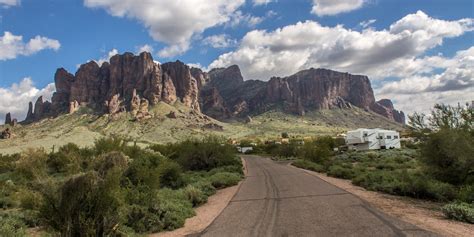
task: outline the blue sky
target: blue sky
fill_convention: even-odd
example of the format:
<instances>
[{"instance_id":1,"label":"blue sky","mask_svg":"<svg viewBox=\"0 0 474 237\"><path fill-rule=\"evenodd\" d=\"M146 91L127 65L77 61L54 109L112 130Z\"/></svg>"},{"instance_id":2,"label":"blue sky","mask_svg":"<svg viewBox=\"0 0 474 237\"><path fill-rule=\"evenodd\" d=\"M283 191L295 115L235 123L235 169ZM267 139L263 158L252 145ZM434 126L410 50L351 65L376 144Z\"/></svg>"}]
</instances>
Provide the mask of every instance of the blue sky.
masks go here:
<instances>
[{"instance_id":1,"label":"blue sky","mask_svg":"<svg viewBox=\"0 0 474 237\"><path fill-rule=\"evenodd\" d=\"M54 89L51 85L56 68L63 67L74 73L78 65L89 60L107 60L107 56L112 49L122 53L128 51L136 53L145 45L147 50L151 50L155 59L160 62L179 60L205 68L238 64L247 79L268 80L270 76L285 76L308 67L321 67L367 75L372 79L377 98L392 97L397 107L410 111L425 111L435 102L452 103L474 99L473 85L474 37L474 6L472 0L234 0L196 1L184 0L173 8L172 0L131 1L127 0L0 0L0 86L0 119L7 109L20 112L16 107L25 107L24 101L45 93L46 98ZM6 31L17 37L15 43L7 42ZM394 42L402 37L406 45L398 45ZM38 36L37 44L28 45L29 41ZM413 100L425 101L417 104ZM372 23L362 27L363 23Z\"/></svg>"}]
</instances>

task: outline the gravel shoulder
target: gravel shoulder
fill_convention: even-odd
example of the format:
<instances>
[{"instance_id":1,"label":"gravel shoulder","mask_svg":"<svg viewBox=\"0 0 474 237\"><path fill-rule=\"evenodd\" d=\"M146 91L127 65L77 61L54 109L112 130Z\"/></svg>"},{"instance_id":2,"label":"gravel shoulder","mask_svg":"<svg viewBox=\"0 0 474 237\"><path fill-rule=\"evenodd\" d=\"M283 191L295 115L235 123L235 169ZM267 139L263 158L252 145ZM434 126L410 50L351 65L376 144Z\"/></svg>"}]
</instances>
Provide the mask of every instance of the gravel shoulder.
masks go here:
<instances>
[{"instance_id":1,"label":"gravel shoulder","mask_svg":"<svg viewBox=\"0 0 474 237\"><path fill-rule=\"evenodd\" d=\"M209 197L207 202L203 205L195 209L196 215L193 217L189 218L185 221L185 225L181 228L171 231L157 233L149 235L151 237L159 236L160 237L172 237L185 236L194 234L198 233L202 231L214 221L214 220L225 208L238 191L242 181L240 181L239 184L234 186L223 189L217 191L217 193ZM244 170L244 174L247 175L247 170L245 160L241 159L243 163Z\"/></svg>"},{"instance_id":2,"label":"gravel shoulder","mask_svg":"<svg viewBox=\"0 0 474 237\"><path fill-rule=\"evenodd\" d=\"M445 236L454 237L472 236L474 232L474 225L446 219L440 209L440 204L432 202L410 198L396 196L370 191L358 186L353 185L350 180L345 180L327 176L328 175L301 169L310 174L316 176L331 184L336 186L361 198L380 210L390 215L398 218L404 221L415 225L419 227Z\"/></svg>"}]
</instances>

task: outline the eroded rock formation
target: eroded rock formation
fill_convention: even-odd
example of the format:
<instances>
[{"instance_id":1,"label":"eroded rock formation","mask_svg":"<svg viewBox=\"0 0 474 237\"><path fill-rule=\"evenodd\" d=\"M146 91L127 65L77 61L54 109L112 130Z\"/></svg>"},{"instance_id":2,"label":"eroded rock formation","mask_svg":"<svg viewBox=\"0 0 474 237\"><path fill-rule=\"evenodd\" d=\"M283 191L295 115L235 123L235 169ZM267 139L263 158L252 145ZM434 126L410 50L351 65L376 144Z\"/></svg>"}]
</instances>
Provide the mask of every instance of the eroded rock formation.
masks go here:
<instances>
[{"instance_id":1,"label":"eroded rock formation","mask_svg":"<svg viewBox=\"0 0 474 237\"><path fill-rule=\"evenodd\" d=\"M404 112L395 110L390 100L376 101L369 79L365 76L339 72L323 69L308 69L287 77L274 77L267 82L255 80L244 80L238 66L234 65L227 68L213 69L208 73L196 68L192 68L180 61L166 63L161 65L154 62L150 53L144 52L136 56L131 53L112 56L109 61L99 65L93 61L81 65L74 75L61 68L57 70L54 78L57 91L53 95L51 103L40 97L34 105L30 102L27 116L25 122L33 122L48 117L75 112L81 107L91 108L97 113L114 114L129 111L137 120L152 117L147 108L161 102L172 104L178 102L190 108L196 113L202 112L216 119L243 118L279 107L287 112L302 115L311 110L328 109L348 109L354 106L375 112L390 119L404 124Z\"/></svg>"}]
</instances>

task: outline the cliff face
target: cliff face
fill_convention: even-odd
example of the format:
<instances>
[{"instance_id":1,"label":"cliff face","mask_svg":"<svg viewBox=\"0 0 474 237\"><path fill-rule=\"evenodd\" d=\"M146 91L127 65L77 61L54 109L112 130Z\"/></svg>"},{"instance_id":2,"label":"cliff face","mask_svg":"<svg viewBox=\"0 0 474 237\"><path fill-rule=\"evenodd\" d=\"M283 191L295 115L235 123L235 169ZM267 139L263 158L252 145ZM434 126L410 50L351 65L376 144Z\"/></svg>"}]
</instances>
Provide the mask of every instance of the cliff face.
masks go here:
<instances>
[{"instance_id":1,"label":"cliff face","mask_svg":"<svg viewBox=\"0 0 474 237\"><path fill-rule=\"evenodd\" d=\"M237 117L244 118L249 115L261 113L278 106L288 112L302 115L307 111L311 110L358 107L366 110L370 110L395 121L404 123L404 112L395 110L391 101L385 99L376 102L369 79L365 76L354 75L323 69L310 69L301 71L291 76L282 78L276 76L267 82L252 80L244 81L238 66L234 65L227 68L213 69L208 73L196 68L192 68L179 61L166 63L161 65L154 62L151 54L144 52L137 56L130 53L114 56L107 62L100 66L94 61L81 65L74 75L61 68L57 70L54 78L56 89L51 102L45 101L40 96L34 105L30 101L26 122L34 122L46 117L52 117L66 113L73 113L81 107L92 108L96 113L113 114L129 111L141 118L149 118L148 106L152 106L161 101L168 103L180 102L198 112L202 112L217 119L227 119Z\"/></svg>"},{"instance_id":2,"label":"cliff face","mask_svg":"<svg viewBox=\"0 0 474 237\"><path fill-rule=\"evenodd\" d=\"M122 111L130 111L134 92L143 99L142 103L153 105L161 101L168 103L173 103L178 100L197 111L200 111L199 100L199 83L206 83L203 78L193 78L190 67L179 61L168 63L161 65L154 63L151 54L144 52L137 56L130 53L112 56L109 63L103 63L100 67L94 60L82 65L74 75L61 68L56 71L55 78L56 91L52 98L52 103L46 102L40 97L33 108L31 103L26 122L32 122L46 117L75 112L80 107L89 107L100 113L116 113ZM193 74L206 76L206 74L195 69Z\"/></svg>"},{"instance_id":3,"label":"cliff face","mask_svg":"<svg viewBox=\"0 0 474 237\"><path fill-rule=\"evenodd\" d=\"M385 117L400 123L405 123L405 118L403 112L395 110L391 101L386 99L376 102L370 82L367 76L355 75L324 69L310 69L301 71L291 76L282 78L278 77L271 78L268 82L252 81L246 81L240 80L241 76L239 78L240 71L237 66L232 66L226 69L215 69L209 73L211 80L207 87L214 86L217 90L215 93L224 99L224 103L218 103L221 111L228 111L235 116L241 116L253 113L259 113L264 112L277 106L281 106L286 112L304 115L306 111L323 109L350 108L354 106L377 113ZM214 117L221 118L226 117L213 114Z\"/></svg>"}]
</instances>

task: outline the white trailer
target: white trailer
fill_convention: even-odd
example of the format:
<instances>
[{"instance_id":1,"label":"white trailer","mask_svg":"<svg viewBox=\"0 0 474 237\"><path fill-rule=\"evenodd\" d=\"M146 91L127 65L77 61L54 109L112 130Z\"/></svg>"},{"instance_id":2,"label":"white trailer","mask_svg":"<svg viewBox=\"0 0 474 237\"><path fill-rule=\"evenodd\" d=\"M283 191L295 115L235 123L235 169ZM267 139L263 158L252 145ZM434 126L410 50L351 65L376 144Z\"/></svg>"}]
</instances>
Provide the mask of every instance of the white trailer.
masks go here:
<instances>
[{"instance_id":1,"label":"white trailer","mask_svg":"<svg viewBox=\"0 0 474 237\"><path fill-rule=\"evenodd\" d=\"M379 128L373 129L367 129L359 128L359 129L347 132L346 142L348 149L357 150L389 149L401 148L400 140L400 136L397 131L380 129Z\"/></svg>"}]
</instances>

